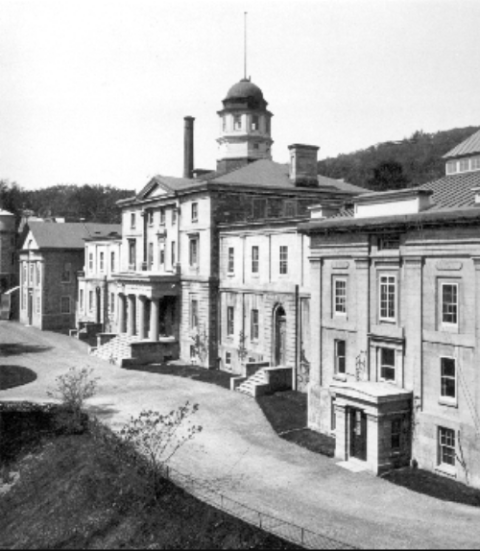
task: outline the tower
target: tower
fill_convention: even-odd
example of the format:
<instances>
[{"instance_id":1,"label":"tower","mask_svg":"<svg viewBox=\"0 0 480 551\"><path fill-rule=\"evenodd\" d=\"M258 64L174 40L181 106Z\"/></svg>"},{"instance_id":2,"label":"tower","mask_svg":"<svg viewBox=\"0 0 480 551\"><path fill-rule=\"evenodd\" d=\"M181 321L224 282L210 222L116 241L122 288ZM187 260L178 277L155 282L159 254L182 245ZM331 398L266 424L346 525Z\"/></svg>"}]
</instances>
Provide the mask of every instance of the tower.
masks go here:
<instances>
[{"instance_id":1,"label":"tower","mask_svg":"<svg viewBox=\"0 0 480 551\"><path fill-rule=\"evenodd\" d=\"M217 140L218 145L217 172L228 172L260 159L271 159L271 146L274 142L271 138L271 119L273 115L267 108L268 103L264 99L262 90L247 78L243 78L229 89L226 97L223 101L223 109L218 112L220 123L220 136Z\"/></svg>"}]
</instances>

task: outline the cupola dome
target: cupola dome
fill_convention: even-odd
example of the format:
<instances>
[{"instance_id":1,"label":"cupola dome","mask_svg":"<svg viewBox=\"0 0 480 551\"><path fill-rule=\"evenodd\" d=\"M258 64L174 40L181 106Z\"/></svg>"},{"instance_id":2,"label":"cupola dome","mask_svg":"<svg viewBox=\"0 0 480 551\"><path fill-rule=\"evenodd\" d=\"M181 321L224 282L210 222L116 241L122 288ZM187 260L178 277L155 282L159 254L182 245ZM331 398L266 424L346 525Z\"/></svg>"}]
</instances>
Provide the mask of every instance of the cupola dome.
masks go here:
<instances>
[{"instance_id":1,"label":"cupola dome","mask_svg":"<svg viewBox=\"0 0 480 551\"><path fill-rule=\"evenodd\" d=\"M244 78L230 88L225 99L229 99L254 98L257 100L263 100L263 93L259 87L253 83L248 79Z\"/></svg>"}]
</instances>

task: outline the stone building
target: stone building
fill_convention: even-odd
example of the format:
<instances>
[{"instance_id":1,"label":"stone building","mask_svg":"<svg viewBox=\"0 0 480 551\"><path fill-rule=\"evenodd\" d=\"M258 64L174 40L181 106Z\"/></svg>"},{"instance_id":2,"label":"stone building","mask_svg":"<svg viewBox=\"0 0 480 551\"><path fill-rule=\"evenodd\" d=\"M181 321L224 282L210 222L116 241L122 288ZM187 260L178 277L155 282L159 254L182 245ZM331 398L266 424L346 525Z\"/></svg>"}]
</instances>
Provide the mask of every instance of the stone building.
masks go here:
<instances>
[{"instance_id":1,"label":"stone building","mask_svg":"<svg viewBox=\"0 0 480 551\"><path fill-rule=\"evenodd\" d=\"M271 240L271 231L285 233L285 245L274 238L276 256L278 247L290 248L290 268L280 276L274 307L279 327L286 320L288 346L279 345L275 362L296 363L292 342L296 325L294 310L296 282L292 280L293 268L299 261L297 244L308 240L296 234L295 223L308 216L308 207L322 200L340 202L366 190L342 182L317 176L317 147L298 144L290 145L290 163L284 166L271 160L271 113L259 87L244 79L230 88L219 112L220 132L216 171L193 170L193 117L185 117L184 174L182 178L159 176L152 179L136 196L118 202L122 209L121 269L116 275L118 302L114 331L129 336L135 350L136 360L162 357L162 343L172 349L172 356L211 367L229 368L227 350L237 344L224 332L226 303L236 293L246 293L245 282L224 275L220 266L225 243L230 240L230 248L239 248L234 243L240 233L258 234L260 240ZM264 277L266 254L262 244L261 279L249 281L250 289L263 293L267 287L273 288ZM257 357L271 358L270 344L256 347ZM269 321L259 320L266 327L271 325L272 308L261 309ZM268 263L277 266L279 261L272 256ZM106 351L109 355L115 347L112 343ZM286 293L289 299L278 299ZM241 316L239 308L235 315Z\"/></svg>"},{"instance_id":2,"label":"stone building","mask_svg":"<svg viewBox=\"0 0 480 551\"><path fill-rule=\"evenodd\" d=\"M25 227L19 257L20 283L20 322L40 329L65 331L75 327L76 314L75 307L78 294L77 272L84 268L85 239L93 236L99 237L104 233L108 234L116 229L115 225L88 223L29 222Z\"/></svg>"},{"instance_id":3,"label":"stone building","mask_svg":"<svg viewBox=\"0 0 480 551\"><path fill-rule=\"evenodd\" d=\"M85 238L85 262L83 268L77 273L78 281L78 294L76 312L77 326L94 326L95 330L108 332L113 330L117 306L116 284L114 274L118 272L121 262L121 224L110 227L110 233L101 237L95 235Z\"/></svg>"},{"instance_id":4,"label":"stone building","mask_svg":"<svg viewBox=\"0 0 480 551\"><path fill-rule=\"evenodd\" d=\"M480 132L446 155L447 176L414 189L365 194L354 199L352 208L344 208L330 218L309 221L299 229L311 238L310 264L311 320L311 380L309 386L309 427L336 437L336 457L343 460L356 460L377 473L416 460L419 466L480 487L479 411L480 379L478 370L480 346Z\"/></svg>"}]
</instances>

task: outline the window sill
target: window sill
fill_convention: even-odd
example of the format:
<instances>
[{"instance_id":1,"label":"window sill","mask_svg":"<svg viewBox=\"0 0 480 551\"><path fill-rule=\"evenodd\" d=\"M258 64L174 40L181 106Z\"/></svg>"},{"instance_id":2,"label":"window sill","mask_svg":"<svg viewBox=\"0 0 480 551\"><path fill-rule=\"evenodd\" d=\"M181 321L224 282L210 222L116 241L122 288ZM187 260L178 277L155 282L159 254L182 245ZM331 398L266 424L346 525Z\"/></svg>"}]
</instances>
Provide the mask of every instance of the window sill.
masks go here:
<instances>
[{"instance_id":1,"label":"window sill","mask_svg":"<svg viewBox=\"0 0 480 551\"><path fill-rule=\"evenodd\" d=\"M379 317L378 323L381 324L393 325L397 325L397 321L396 319L380 318Z\"/></svg>"},{"instance_id":2,"label":"window sill","mask_svg":"<svg viewBox=\"0 0 480 551\"><path fill-rule=\"evenodd\" d=\"M334 374L333 379L337 381L345 382L347 381L347 377L346 374L340 374L336 373L338 374Z\"/></svg>"},{"instance_id":3,"label":"window sill","mask_svg":"<svg viewBox=\"0 0 480 551\"><path fill-rule=\"evenodd\" d=\"M458 408L458 403L456 399L451 399L443 397L440 397L438 401L439 404L447 407Z\"/></svg>"},{"instance_id":4,"label":"window sill","mask_svg":"<svg viewBox=\"0 0 480 551\"><path fill-rule=\"evenodd\" d=\"M449 477L455 479L457 478L457 475L456 468L452 466L448 465L440 464L442 465L438 465L434 468L435 472L441 475Z\"/></svg>"},{"instance_id":5,"label":"window sill","mask_svg":"<svg viewBox=\"0 0 480 551\"><path fill-rule=\"evenodd\" d=\"M458 325L441 323L439 328L439 332L459 334L459 329Z\"/></svg>"}]
</instances>

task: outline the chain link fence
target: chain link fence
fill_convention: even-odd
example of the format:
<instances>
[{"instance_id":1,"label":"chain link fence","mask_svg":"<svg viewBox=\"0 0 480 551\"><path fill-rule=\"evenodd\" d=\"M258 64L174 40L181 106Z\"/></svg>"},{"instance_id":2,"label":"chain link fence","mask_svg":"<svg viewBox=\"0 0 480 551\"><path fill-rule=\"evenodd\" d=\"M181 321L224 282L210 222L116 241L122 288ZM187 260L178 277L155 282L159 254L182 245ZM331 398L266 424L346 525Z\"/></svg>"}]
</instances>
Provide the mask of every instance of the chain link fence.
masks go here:
<instances>
[{"instance_id":1,"label":"chain link fence","mask_svg":"<svg viewBox=\"0 0 480 551\"><path fill-rule=\"evenodd\" d=\"M357 549L341 542L265 513L261 512L236 501L213 489L189 475L186 475L168 466L165 473L167 478L194 496L218 509L257 527L298 545L311 549L323 549L327 550Z\"/></svg>"}]
</instances>

